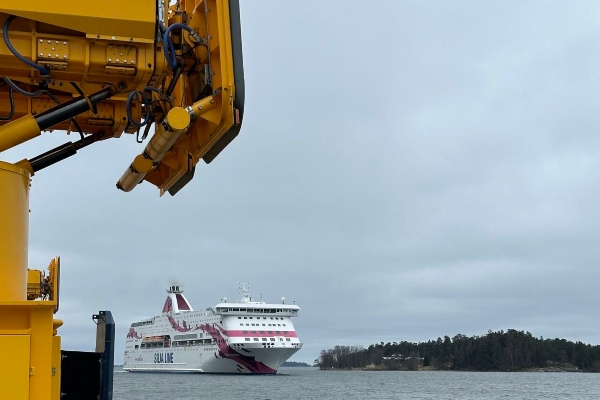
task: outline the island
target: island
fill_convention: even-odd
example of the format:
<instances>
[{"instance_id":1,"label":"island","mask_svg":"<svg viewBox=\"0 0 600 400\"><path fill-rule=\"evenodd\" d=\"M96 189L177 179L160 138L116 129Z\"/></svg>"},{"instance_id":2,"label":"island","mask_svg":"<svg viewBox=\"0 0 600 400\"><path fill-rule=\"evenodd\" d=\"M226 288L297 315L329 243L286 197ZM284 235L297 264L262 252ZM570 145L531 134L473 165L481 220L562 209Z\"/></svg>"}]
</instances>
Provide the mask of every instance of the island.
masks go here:
<instances>
[{"instance_id":1,"label":"island","mask_svg":"<svg viewBox=\"0 0 600 400\"><path fill-rule=\"evenodd\" d=\"M459 333L451 338L447 336L424 342L415 343L404 341L373 344L365 348L361 346L336 346L332 349L322 350L315 362L321 370L357 369L366 370L445 370L468 371L530 371L551 372L558 371L581 372L600 372L600 347L558 338L552 339L536 338L531 333L511 329L497 332L488 331L486 335L468 337Z\"/></svg>"}]
</instances>

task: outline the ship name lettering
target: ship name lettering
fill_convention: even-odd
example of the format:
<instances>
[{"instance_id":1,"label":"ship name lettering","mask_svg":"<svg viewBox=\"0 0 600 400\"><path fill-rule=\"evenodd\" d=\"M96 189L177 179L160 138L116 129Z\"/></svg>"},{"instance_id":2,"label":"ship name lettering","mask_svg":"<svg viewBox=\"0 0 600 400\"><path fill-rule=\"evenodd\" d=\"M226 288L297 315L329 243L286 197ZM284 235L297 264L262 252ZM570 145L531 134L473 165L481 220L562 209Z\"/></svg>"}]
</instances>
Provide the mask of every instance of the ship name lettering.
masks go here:
<instances>
[{"instance_id":1,"label":"ship name lettering","mask_svg":"<svg viewBox=\"0 0 600 400\"><path fill-rule=\"evenodd\" d=\"M154 363L173 363L173 354L172 352L170 353L155 353L154 356Z\"/></svg>"}]
</instances>

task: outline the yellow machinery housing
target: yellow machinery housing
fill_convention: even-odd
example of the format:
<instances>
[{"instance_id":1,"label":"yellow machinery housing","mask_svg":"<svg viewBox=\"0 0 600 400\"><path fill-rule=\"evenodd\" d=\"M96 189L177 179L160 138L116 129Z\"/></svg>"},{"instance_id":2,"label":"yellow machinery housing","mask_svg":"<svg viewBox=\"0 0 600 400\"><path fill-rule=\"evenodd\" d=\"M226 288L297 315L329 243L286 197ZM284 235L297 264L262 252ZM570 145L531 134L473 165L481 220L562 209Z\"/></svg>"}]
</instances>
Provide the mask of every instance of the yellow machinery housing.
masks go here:
<instances>
[{"instance_id":1,"label":"yellow machinery housing","mask_svg":"<svg viewBox=\"0 0 600 400\"><path fill-rule=\"evenodd\" d=\"M117 181L117 189L129 191L145 180L164 192L174 195L190 181L200 160L210 163L239 132L243 115L244 89L239 12L239 0L180 0L171 6L169 0L110 0L63 2L0 0L0 24L2 31L0 42L0 153L38 136L43 132L65 131L79 135L79 139L36 156L11 163L0 161L0 351L11 363L0 363L0 399L23 400L57 400L61 398L61 340L56 331L63 323L52 316L58 309L59 259L52 260L47 273L28 268L28 204L30 180L35 173L98 141L130 134L145 146L130 164L124 163L124 173Z\"/></svg>"}]
</instances>

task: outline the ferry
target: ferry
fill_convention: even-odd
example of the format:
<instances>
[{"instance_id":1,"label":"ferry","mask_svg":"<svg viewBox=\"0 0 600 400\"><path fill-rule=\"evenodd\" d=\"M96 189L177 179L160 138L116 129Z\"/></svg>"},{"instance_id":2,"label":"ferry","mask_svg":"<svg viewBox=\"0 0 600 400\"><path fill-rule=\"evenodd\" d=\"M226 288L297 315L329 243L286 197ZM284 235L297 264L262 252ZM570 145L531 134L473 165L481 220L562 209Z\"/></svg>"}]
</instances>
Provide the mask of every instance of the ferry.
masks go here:
<instances>
[{"instance_id":1,"label":"ferry","mask_svg":"<svg viewBox=\"0 0 600 400\"><path fill-rule=\"evenodd\" d=\"M179 286L172 286L167 289L167 297L160 315L132 323L127 334L125 349L123 370L131 372L219 373L226 374L276 374L280 366L302 347L291 319L298 316L300 308L294 304L285 304L285 298L278 304L271 304L260 301L252 301L246 283L239 287L241 291L241 299L236 302L229 302L225 298L213 307L209 307L202 311L194 311Z\"/></svg>"}]
</instances>

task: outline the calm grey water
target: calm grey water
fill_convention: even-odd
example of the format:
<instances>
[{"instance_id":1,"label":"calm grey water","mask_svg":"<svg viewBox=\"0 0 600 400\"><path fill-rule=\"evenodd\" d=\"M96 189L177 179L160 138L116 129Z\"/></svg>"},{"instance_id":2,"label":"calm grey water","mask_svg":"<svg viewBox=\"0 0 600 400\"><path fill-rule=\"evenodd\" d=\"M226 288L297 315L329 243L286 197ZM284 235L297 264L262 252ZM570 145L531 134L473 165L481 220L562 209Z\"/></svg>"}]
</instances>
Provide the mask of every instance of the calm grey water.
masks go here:
<instances>
[{"instance_id":1,"label":"calm grey water","mask_svg":"<svg viewBox=\"0 0 600 400\"><path fill-rule=\"evenodd\" d=\"M467 372L429 372L323 371L313 368L281 368L279 373L274 376L155 374L127 373L117 369L114 376L114 400L137 400L256 399L264 400L286 399L468 399L579 399L600 399L600 374L570 373L489 373Z\"/></svg>"}]
</instances>

